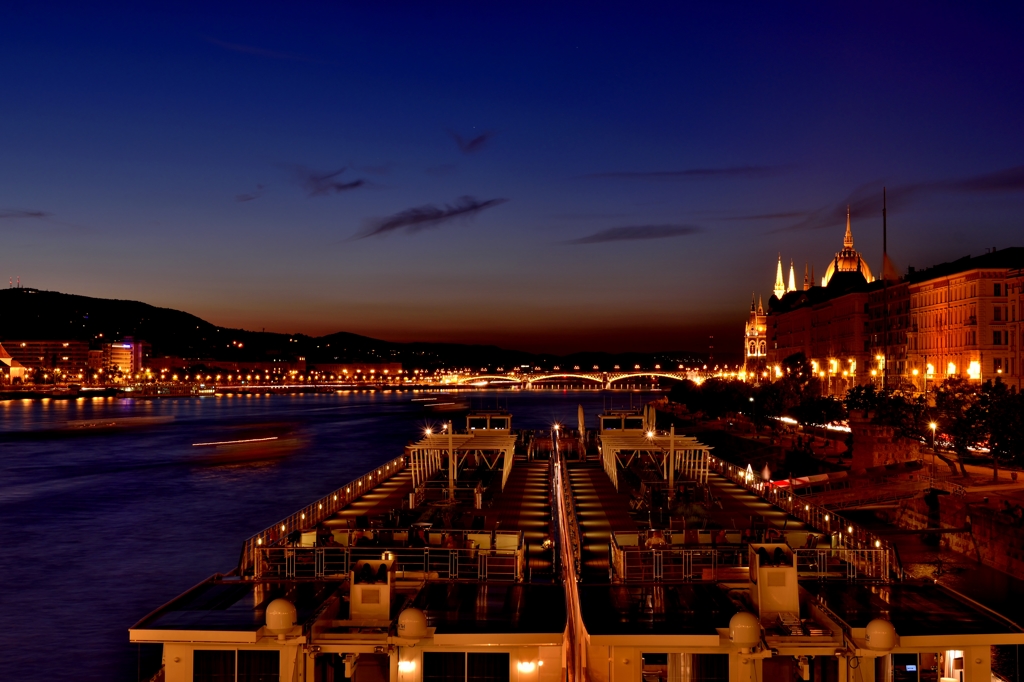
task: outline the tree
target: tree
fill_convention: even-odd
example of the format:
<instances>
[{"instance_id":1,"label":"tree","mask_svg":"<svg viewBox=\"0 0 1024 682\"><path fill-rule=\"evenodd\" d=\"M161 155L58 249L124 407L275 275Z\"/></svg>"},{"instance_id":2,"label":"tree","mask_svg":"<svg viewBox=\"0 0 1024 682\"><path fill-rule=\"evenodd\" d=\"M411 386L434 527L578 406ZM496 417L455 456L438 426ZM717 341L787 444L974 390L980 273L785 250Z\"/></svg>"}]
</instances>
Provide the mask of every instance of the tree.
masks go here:
<instances>
[{"instance_id":1,"label":"tree","mask_svg":"<svg viewBox=\"0 0 1024 682\"><path fill-rule=\"evenodd\" d=\"M993 462L993 477L998 478L998 467L1000 462L1020 465L1024 464L1024 394L1019 393L1014 389L1007 389L1006 384L987 382L982 389L981 402L985 411L985 426L989 436L989 447Z\"/></svg>"},{"instance_id":2,"label":"tree","mask_svg":"<svg viewBox=\"0 0 1024 682\"><path fill-rule=\"evenodd\" d=\"M974 390L970 383L961 377L954 376L946 379L935 390L935 404L944 433L950 437L954 450L958 456L961 475L967 477L964 460L968 453L968 449L983 440L985 436L986 409L981 400L980 393Z\"/></svg>"}]
</instances>

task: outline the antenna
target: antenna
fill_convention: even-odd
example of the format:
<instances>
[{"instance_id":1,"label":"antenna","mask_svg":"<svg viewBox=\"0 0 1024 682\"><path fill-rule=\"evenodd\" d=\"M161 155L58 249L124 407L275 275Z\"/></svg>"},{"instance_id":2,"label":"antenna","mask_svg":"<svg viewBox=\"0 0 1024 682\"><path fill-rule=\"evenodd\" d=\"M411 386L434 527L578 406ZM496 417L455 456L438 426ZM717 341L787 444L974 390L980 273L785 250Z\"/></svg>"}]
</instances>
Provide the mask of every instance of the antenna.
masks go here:
<instances>
[{"instance_id":1,"label":"antenna","mask_svg":"<svg viewBox=\"0 0 1024 682\"><path fill-rule=\"evenodd\" d=\"M886 265L888 260L887 253L887 218L886 195L886 188L883 186L883 208L882 212L883 220L883 260L881 273L883 282L883 358L882 375L882 391L885 392L887 388L888 358L888 301L887 288Z\"/></svg>"}]
</instances>

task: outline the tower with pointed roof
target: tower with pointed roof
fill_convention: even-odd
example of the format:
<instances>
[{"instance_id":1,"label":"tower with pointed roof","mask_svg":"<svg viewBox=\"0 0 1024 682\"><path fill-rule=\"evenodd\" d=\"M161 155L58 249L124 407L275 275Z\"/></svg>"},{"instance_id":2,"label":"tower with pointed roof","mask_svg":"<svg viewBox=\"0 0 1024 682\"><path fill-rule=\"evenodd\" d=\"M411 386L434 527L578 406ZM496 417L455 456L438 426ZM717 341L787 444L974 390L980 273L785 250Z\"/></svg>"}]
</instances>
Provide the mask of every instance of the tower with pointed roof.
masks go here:
<instances>
[{"instance_id":1,"label":"tower with pointed roof","mask_svg":"<svg viewBox=\"0 0 1024 682\"><path fill-rule=\"evenodd\" d=\"M755 294L752 293L749 317L745 327L744 348L745 366L748 373L756 372L758 368L758 363L763 364L767 354L767 319L762 302L759 298L756 307L754 302Z\"/></svg>"},{"instance_id":2,"label":"tower with pointed roof","mask_svg":"<svg viewBox=\"0 0 1024 682\"><path fill-rule=\"evenodd\" d=\"M781 254L779 254L777 265L777 273L775 285L773 291L776 298L781 299L786 292L785 282L783 276L783 269L781 257Z\"/></svg>"},{"instance_id":3,"label":"tower with pointed roof","mask_svg":"<svg viewBox=\"0 0 1024 682\"><path fill-rule=\"evenodd\" d=\"M791 262L788 281L787 292L791 292L796 291L795 276L795 272L793 260L791 258Z\"/></svg>"},{"instance_id":4,"label":"tower with pointed roof","mask_svg":"<svg viewBox=\"0 0 1024 682\"><path fill-rule=\"evenodd\" d=\"M846 280L851 276L856 277L859 272L866 282L873 282L874 278L866 261L854 248L854 241L851 228L850 207L847 212L846 228L843 241L843 249L835 255L834 259L829 265L822 280L822 286L828 286L835 276L841 273L851 273L851 275L841 275Z\"/></svg>"}]
</instances>

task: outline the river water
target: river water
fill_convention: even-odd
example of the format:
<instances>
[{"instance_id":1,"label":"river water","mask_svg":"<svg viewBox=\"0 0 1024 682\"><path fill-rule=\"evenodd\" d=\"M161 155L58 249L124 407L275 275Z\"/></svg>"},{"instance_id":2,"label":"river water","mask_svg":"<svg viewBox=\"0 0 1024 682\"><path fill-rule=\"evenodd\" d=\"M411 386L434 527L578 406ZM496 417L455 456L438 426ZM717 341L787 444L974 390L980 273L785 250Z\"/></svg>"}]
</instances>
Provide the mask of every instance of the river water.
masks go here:
<instances>
[{"instance_id":1,"label":"river water","mask_svg":"<svg viewBox=\"0 0 1024 682\"><path fill-rule=\"evenodd\" d=\"M425 413L415 392L363 391L344 393L213 397L153 400L93 399L0 402L0 630L9 638L0 659L0 680L135 681L147 652L128 642L128 628L154 609L215 572L230 570L237 562L243 539L394 456L440 417ZM480 391L465 394L474 408L508 408L515 428L548 428L555 422L576 426L578 405L583 404L591 428L603 406L639 405L644 395L587 391ZM243 465L213 466L196 463L194 443L234 439L262 425L283 425L304 444L285 459ZM173 421L126 431L68 437L58 431L70 420L114 417L173 417Z\"/></svg>"}]
</instances>

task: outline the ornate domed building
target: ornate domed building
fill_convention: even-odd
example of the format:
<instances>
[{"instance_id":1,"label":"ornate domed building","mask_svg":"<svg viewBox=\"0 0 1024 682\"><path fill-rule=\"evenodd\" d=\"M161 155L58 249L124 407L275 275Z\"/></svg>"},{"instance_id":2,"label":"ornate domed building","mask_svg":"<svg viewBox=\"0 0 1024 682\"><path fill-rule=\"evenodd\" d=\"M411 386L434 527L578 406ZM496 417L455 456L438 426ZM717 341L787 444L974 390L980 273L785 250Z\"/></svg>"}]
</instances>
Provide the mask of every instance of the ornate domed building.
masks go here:
<instances>
[{"instance_id":1,"label":"ornate domed building","mask_svg":"<svg viewBox=\"0 0 1024 682\"><path fill-rule=\"evenodd\" d=\"M834 276L840 273L860 273L866 282L873 282L874 278L867 263L854 248L854 242L851 229L850 216L850 211L848 206L845 237L842 250L836 254L833 260L829 265L822 280L822 286L827 286Z\"/></svg>"}]
</instances>

